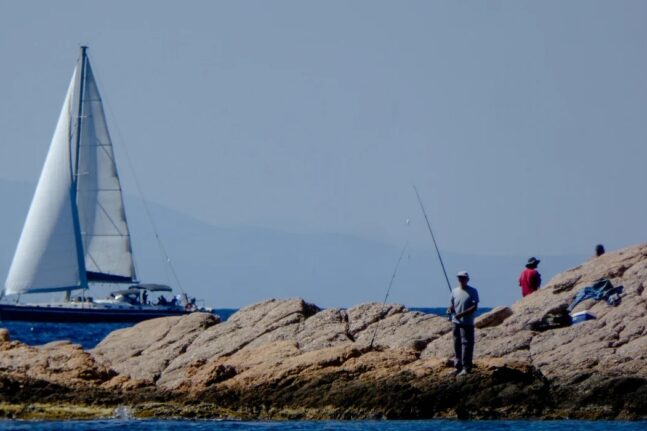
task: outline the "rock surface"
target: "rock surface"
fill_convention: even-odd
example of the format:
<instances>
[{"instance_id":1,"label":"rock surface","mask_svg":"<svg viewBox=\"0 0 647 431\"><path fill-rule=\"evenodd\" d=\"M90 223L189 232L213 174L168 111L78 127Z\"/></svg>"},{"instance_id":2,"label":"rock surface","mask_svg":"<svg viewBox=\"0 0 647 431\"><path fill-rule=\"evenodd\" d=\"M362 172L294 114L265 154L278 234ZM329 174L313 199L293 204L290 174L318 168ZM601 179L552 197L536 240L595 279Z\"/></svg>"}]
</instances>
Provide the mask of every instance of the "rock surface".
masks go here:
<instances>
[{"instance_id":1,"label":"rock surface","mask_svg":"<svg viewBox=\"0 0 647 431\"><path fill-rule=\"evenodd\" d=\"M112 333L90 352L64 341L33 348L11 340L7 331L0 331L0 382L2 402L22 403L35 401L72 402L105 406L130 405L139 416L295 418L418 418L441 417L507 418L532 417L632 418L647 417L647 244L603 255L559 275L535 293L509 307L498 307L477 319L476 371L465 378L453 377L451 365L452 350L451 325L445 318L411 311L400 305L363 304L349 309L321 309L300 299L271 300L245 307L222 323L210 314L201 313L151 320ZM603 277L615 284L625 286L619 306L588 300L578 305L574 312L587 309L598 318L567 327L538 332L528 329L548 311L568 305L577 291Z\"/></svg>"}]
</instances>

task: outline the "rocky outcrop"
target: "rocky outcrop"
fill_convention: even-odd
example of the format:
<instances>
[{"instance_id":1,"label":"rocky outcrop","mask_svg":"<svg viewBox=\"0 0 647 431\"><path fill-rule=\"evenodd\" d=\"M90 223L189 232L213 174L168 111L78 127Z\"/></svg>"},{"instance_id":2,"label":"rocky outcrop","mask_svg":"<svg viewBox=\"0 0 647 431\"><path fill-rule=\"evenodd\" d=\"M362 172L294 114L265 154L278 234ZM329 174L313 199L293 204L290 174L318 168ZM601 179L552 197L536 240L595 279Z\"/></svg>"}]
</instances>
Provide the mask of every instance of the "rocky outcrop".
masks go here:
<instances>
[{"instance_id":1,"label":"rocky outcrop","mask_svg":"<svg viewBox=\"0 0 647 431\"><path fill-rule=\"evenodd\" d=\"M500 307L496 307L489 312L479 317L475 323L476 328L479 329L498 326L502 324L505 320L513 314L512 310L508 307L498 306Z\"/></svg>"},{"instance_id":2,"label":"rocky outcrop","mask_svg":"<svg viewBox=\"0 0 647 431\"><path fill-rule=\"evenodd\" d=\"M252 377L280 378L285 372L294 372L312 365L309 361L320 362L320 358L329 352L358 352L376 349L422 351L427 344L450 330L450 325L444 318L410 311L400 305L364 304L347 310L339 309L321 310L299 298L281 301L270 300L244 308L219 325L204 323L213 318L207 314L195 313L175 321L164 319L145 322L137 326L112 333L92 351L93 356L104 365L132 378L148 380L162 388L170 390L204 387L205 370L212 370L208 382ZM170 331L178 325L196 327L197 331ZM172 350L158 346L176 346Z\"/></svg>"},{"instance_id":3,"label":"rocky outcrop","mask_svg":"<svg viewBox=\"0 0 647 431\"><path fill-rule=\"evenodd\" d=\"M477 320L476 372L464 378L453 377L451 324L443 317L413 312L400 305L363 304L349 309L321 309L300 299L269 300L243 308L224 322L205 312L147 321L130 328L115 331L90 352L65 342L32 348L10 340L8 334L0 331L0 384L4 401L23 402L44 393L52 400L74 400L76 392L100 405L130 404L138 415L209 417L218 416L277 418L323 418L534 417L630 418L647 417L647 244L596 257L554 278L544 288L509 307L497 307ZM604 277L625 288L619 306L588 300L578 305L574 311L587 309L598 318L567 327L537 331L534 324L550 310L564 309L578 290Z\"/></svg>"},{"instance_id":4,"label":"rocky outcrop","mask_svg":"<svg viewBox=\"0 0 647 431\"><path fill-rule=\"evenodd\" d=\"M98 361L121 375L126 375L133 379L152 382L156 381L172 360L183 354L196 338L219 321L215 316L205 313L193 313L183 317L173 317L144 321L138 325L134 333L131 328L117 330L108 335L98 347L93 350L93 355Z\"/></svg>"}]
</instances>

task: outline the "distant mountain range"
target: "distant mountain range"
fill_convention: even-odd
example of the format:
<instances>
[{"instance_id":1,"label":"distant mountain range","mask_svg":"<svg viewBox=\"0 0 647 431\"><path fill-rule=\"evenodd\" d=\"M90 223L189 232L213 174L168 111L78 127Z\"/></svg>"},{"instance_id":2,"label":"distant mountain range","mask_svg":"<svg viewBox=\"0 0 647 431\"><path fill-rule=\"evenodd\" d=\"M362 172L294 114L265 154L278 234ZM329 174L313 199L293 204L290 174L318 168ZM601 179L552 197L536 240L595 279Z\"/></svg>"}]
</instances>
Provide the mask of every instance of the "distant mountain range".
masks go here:
<instances>
[{"instance_id":1,"label":"distant mountain range","mask_svg":"<svg viewBox=\"0 0 647 431\"><path fill-rule=\"evenodd\" d=\"M371 301L382 301L402 247L355 236L330 233L293 233L253 226L223 227L215 226L163 206L149 204L159 236L171 259L182 286L188 293L204 300L207 305L219 308L228 307L235 308L269 298L302 297L323 307L348 306ZM484 307L512 303L521 296L516 280L528 256L483 256L468 254L444 253L443 257L453 284L456 271L465 269L471 273L473 286L478 287ZM399 268L388 300L412 307L445 306L449 290L431 245L425 249L409 249ZM176 285L164 259L141 201L127 196L126 202L139 278L146 282L158 282ZM0 180L0 195L7 204L0 218L3 223L3 245L0 249L0 276L4 282L30 202L34 185ZM555 274L582 262L587 256L543 256L540 269L546 281Z\"/></svg>"}]
</instances>

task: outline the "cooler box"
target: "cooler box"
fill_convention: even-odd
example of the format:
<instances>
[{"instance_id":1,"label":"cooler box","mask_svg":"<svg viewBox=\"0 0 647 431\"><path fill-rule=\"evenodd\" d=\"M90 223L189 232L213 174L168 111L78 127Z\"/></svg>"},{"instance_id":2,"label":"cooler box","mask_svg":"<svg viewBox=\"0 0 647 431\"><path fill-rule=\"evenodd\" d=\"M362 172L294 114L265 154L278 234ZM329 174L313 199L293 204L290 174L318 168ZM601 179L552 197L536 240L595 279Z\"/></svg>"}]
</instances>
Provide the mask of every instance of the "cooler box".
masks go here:
<instances>
[{"instance_id":1,"label":"cooler box","mask_svg":"<svg viewBox=\"0 0 647 431\"><path fill-rule=\"evenodd\" d=\"M572 324L582 323L583 322L596 319L595 315L594 315L587 310L579 312L578 312L571 315L572 319Z\"/></svg>"}]
</instances>

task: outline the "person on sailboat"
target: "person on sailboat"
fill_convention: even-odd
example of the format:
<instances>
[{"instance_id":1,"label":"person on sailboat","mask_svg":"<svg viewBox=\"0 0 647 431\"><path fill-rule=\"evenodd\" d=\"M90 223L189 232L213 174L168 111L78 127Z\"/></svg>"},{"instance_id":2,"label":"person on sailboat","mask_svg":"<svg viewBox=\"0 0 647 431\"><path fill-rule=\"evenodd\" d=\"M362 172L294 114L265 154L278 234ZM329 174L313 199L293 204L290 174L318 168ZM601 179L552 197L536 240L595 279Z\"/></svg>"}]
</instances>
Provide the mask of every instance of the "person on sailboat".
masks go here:
<instances>
[{"instance_id":1,"label":"person on sailboat","mask_svg":"<svg viewBox=\"0 0 647 431\"><path fill-rule=\"evenodd\" d=\"M526 265L519 278L519 285L522 291L522 296L524 297L536 291L540 288L541 282L541 277L540 273L536 269L541 260L531 256Z\"/></svg>"},{"instance_id":2,"label":"person on sailboat","mask_svg":"<svg viewBox=\"0 0 647 431\"><path fill-rule=\"evenodd\" d=\"M450 305L447 311L452 316L453 330L453 335L455 354L455 374L459 376L464 376L471 372L473 365L473 355L475 340L474 334L475 332L475 314L479 301L478 291L473 287L468 285L469 279L469 274L465 271L460 271L457 275L459 285L452 290L450 300Z\"/></svg>"}]
</instances>

